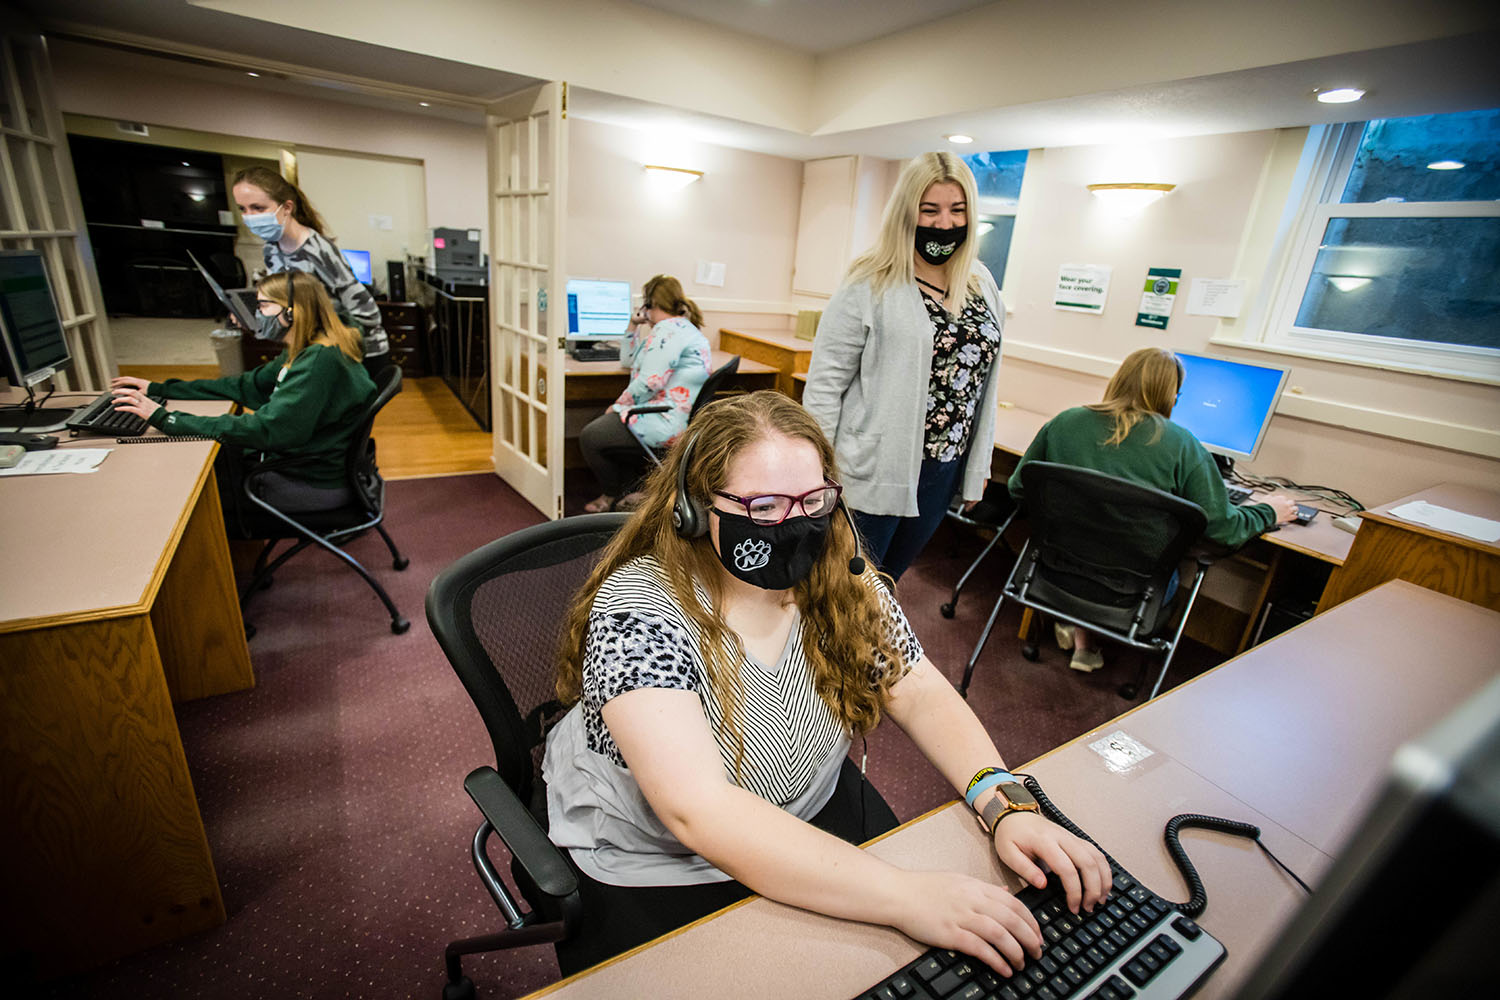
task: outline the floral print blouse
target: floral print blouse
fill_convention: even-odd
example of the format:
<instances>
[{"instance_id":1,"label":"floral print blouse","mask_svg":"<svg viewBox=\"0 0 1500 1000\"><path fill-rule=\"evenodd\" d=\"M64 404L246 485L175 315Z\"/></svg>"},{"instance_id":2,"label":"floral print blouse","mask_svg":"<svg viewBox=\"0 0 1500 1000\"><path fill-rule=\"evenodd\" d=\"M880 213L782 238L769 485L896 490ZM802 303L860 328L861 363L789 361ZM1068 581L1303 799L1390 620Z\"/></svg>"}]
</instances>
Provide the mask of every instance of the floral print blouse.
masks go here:
<instances>
[{"instance_id":1,"label":"floral print blouse","mask_svg":"<svg viewBox=\"0 0 1500 1000\"><path fill-rule=\"evenodd\" d=\"M646 446L653 448L669 447L686 428L688 416L699 390L709 374L710 346L700 330L683 317L672 317L648 328L634 327L623 346L621 359L631 366L631 379L625 390L611 407ZM672 406L668 411L626 417L626 411L633 407L663 403Z\"/></svg>"},{"instance_id":2,"label":"floral print blouse","mask_svg":"<svg viewBox=\"0 0 1500 1000\"><path fill-rule=\"evenodd\" d=\"M934 329L934 347L926 410L925 457L948 463L966 455L976 407L982 397L985 380L998 355L1001 338L1000 330L981 294L970 294L956 317L950 315L942 303L926 295L922 296Z\"/></svg>"}]
</instances>

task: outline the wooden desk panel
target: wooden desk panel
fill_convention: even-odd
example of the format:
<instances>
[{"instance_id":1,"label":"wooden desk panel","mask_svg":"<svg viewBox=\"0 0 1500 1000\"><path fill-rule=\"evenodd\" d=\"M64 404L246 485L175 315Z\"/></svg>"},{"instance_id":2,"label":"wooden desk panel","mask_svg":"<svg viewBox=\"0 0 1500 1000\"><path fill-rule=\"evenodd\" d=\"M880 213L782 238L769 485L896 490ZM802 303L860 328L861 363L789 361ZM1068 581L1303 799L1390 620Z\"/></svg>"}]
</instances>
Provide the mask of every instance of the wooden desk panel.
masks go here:
<instances>
[{"instance_id":1,"label":"wooden desk panel","mask_svg":"<svg viewBox=\"0 0 1500 1000\"><path fill-rule=\"evenodd\" d=\"M1174 814L1192 810L1258 824L1268 847L1295 871L1314 881L1326 871L1400 743L1422 732L1500 669L1474 653L1500 643L1500 615L1397 582L1302 626L1043 756L1027 766L1074 822L1096 837L1125 868L1171 900L1188 895L1162 841L1161 829ZM645 995L661 998L795 996L852 997L925 949L890 928L844 922L755 897L537 993L566 1000ZM1231 995L1305 895L1249 841L1205 830L1183 836L1207 889L1209 905L1199 921L1225 944L1229 956L1196 995L1210 999ZM998 863L967 808L957 802L935 810L868 846L871 853L904 868L956 871L1018 887L1019 881ZM1153 752L1133 767L1113 768L1088 745L1121 729ZM1469 662L1459 670L1413 669L1418 647L1425 663Z\"/></svg>"},{"instance_id":2,"label":"wooden desk panel","mask_svg":"<svg viewBox=\"0 0 1500 1000\"><path fill-rule=\"evenodd\" d=\"M805 373L809 369L813 342L796 337L794 332L784 329L769 329L761 330L720 328L720 349L769 366L778 373L775 388L789 396L799 399L792 377L792 373Z\"/></svg>"},{"instance_id":3,"label":"wooden desk panel","mask_svg":"<svg viewBox=\"0 0 1500 1000\"><path fill-rule=\"evenodd\" d=\"M1392 509L1416 499L1488 519L1500 520L1500 494L1451 484L1441 484L1362 513L1359 532L1352 538L1353 546L1339 571L1332 576L1319 604L1320 613L1389 580L1400 579L1495 610L1500 610L1500 546L1408 521L1390 513Z\"/></svg>"}]
</instances>

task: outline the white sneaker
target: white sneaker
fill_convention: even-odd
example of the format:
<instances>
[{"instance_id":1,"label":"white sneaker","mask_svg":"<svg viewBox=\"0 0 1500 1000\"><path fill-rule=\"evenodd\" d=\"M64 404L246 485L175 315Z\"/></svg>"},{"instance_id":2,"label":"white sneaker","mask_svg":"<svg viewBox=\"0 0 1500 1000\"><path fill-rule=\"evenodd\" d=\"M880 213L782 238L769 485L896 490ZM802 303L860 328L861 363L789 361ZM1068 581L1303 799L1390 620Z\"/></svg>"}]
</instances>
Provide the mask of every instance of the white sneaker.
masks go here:
<instances>
[{"instance_id":1,"label":"white sneaker","mask_svg":"<svg viewBox=\"0 0 1500 1000\"><path fill-rule=\"evenodd\" d=\"M1101 668L1104 664L1102 653L1095 649L1086 650L1082 649L1075 649L1069 665L1071 669L1081 672L1092 672Z\"/></svg>"},{"instance_id":2,"label":"white sneaker","mask_svg":"<svg viewBox=\"0 0 1500 1000\"><path fill-rule=\"evenodd\" d=\"M1072 650L1075 644L1073 627L1059 622L1054 622L1054 629L1055 639L1060 650L1067 651Z\"/></svg>"}]
</instances>

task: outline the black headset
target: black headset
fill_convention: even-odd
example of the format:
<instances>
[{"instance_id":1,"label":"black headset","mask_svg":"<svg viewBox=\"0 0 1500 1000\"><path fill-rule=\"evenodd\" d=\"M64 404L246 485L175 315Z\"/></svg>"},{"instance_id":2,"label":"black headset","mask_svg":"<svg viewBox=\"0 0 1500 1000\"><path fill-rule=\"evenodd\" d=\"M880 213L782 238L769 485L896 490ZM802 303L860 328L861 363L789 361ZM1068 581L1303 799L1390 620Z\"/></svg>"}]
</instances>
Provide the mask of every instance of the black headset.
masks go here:
<instances>
[{"instance_id":1,"label":"black headset","mask_svg":"<svg viewBox=\"0 0 1500 1000\"><path fill-rule=\"evenodd\" d=\"M679 465L672 514L672 524L679 537L690 539L701 537L708 532L709 509L691 496L686 486L686 473L696 441L696 434L686 441ZM849 560L848 569L851 574L858 576L863 574L867 564L860 554L860 535L848 507L840 497L838 505L848 522L855 544L855 555Z\"/></svg>"},{"instance_id":2,"label":"black headset","mask_svg":"<svg viewBox=\"0 0 1500 1000\"><path fill-rule=\"evenodd\" d=\"M293 322L294 316L293 310L295 299L295 276L297 272L288 266L287 272L288 282L287 281L288 301L284 309L289 325Z\"/></svg>"}]
</instances>

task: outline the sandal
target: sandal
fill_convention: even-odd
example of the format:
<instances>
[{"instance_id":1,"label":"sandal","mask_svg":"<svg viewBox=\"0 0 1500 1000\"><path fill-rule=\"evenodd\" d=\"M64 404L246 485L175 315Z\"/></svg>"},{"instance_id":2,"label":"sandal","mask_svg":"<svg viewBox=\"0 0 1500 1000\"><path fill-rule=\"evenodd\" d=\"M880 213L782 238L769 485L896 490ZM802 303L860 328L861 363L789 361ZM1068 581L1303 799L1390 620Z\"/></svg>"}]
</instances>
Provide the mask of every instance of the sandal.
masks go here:
<instances>
[{"instance_id":1,"label":"sandal","mask_svg":"<svg viewBox=\"0 0 1500 1000\"><path fill-rule=\"evenodd\" d=\"M615 504L613 509L617 511L630 512L638 508L645 498L644 492L633 492L620 498Z\"/></svg>"},{"instance_id":2,"label":"sandal","mask_svg":"<svg viewBox=\"0 0 1500 1000\"><path fill-rule=\"evenodd\" d=\"M584 512L591 514L607 512L614 509L614 502L613 498L607 495L602 495L597 498L584 505Z\"/></svg>"}]
</instances>

